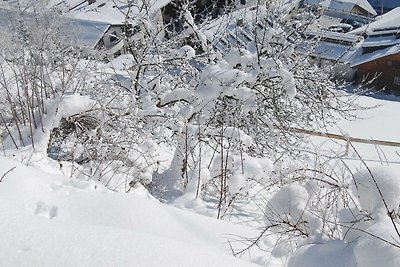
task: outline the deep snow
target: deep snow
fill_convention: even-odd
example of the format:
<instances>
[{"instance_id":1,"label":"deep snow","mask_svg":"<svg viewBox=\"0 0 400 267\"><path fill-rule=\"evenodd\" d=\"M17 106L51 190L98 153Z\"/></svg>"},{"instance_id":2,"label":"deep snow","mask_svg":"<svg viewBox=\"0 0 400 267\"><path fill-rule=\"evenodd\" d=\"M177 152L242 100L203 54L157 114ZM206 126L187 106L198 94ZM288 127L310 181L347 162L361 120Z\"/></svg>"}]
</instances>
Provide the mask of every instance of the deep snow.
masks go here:
<instances>
[{"instance_id":1,"label":"deep snow","mask_svg":"<svg viewBox=\"0 0 400 267\"><path fill-rule=\"evenodd\" d=\"M252 264L231 256L227 240L228 234L251 234L251 229L217 220L162 204L150 197L144 190L138 189L132 194L114 193L91 181L87 182L68 179L60 176L48 174L1 156L0 161L0 174L5 176L0 184L0 266L208 266L254 266Z\"/></svg>"}]
</instances>

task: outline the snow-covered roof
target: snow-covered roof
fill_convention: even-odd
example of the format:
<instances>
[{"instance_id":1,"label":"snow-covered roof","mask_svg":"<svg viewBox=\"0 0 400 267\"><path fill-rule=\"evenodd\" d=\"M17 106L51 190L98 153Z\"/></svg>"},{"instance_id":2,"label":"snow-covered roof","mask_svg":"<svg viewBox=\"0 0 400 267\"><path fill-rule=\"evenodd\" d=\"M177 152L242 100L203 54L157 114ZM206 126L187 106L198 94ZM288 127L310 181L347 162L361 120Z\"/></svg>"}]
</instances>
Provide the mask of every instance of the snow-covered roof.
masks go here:
<instances>
[{"instance_id":1,"label":"snow-covered roof","mask_svg":"<svg viewBox=\"0 0 400 267\"><path fill-rule=\"evenodd\" d=\"M10 14L8 10L6 10L0 9L0 27L6 27L8 26L10 22L9 17Z\"/></svg>"},{"instance_id":2,"label":"snow-covered roof","mask_svg":"<svg viewBox=\"0 0 400 267\"><path fill-rule=\"evenodd\" d=\"M273 43L278 44L284 40L279 40L280 33L282 33L283 29L276 19L266 15L267 11L266 7L259 6L246 9L240 9L221 16L209 23L206 27L202 28L202 33L205 37L217 50L223 54L225 54L230 51L232 47L238 48L240 47L244 47L250 51L255 51L256 48L255 43L261 39L268 39L271 44ZM297 31L292 32L286 37L286 41L293 43L300 39L300 35Z\"/></svg>"},{"instance_id":3,"label":"snow-covered roof","mask_svg":"<svg viewBox=\"0 0 400 267\"><path fill-rule=\"evenodd\" d=\"M300 5L300 2L303 0L283 0L283 4L282 2L283 7L288 6L286 7L291 7Z\"/></svg>"},{"instance_id":4,"label":"snow-covered roof","mask_svg":"<svg viewBox=\"0 0 400 267\"><path fill-rule=\"evenodd\" d=\"M355 49L352 49L350 46L346 45L338 44L327 42L319 42L319 43L313 52L313 55L318 57L321 58L336 61L344 62L348 62L350 57L351 57L352 53L354 53Z\"/></svg>"},{"instance_id":5,"label":"snow-covered roof","mask_svg":"<svg viewBox=\"0 0 400 267\"><path fill-rule=\"evenodd\" d=\"M326 8L336 10L347 12L351 12L355 5L356 5L363 9L367 12L374 16L377 15L377 14L373 7L371 6L367 0L327 0L322 2L321 1L320 5Z\"/></svg>"},{"instance_id":6,"label":"snow-covered roof","mask_svg":"<svg viewBox=\"0 0 400 267\"><path fill-rule=\"evenodd\" d=\"M353 67L369 62L391 55L395 54L400 53L400 44L383 49L382 49L369 53L363 54L353 58L351 65Z\"/></svg>"},{"instance_id":7,"label":"snow-covered roof","mask_svg":"<svg viewBox=\"0 0 400 267\"><path fill-rule=\"evenodd\" d=\"M110 25L106 23L76 19L71 19L68 21L70 25L72 30L77 34L77 39L78 45L88 46L94 48L107 30Z\"/></svg>"},{"instance_id":8,"label":"snow-covered roof","mask_svg":"<svg viewBox=\"0 0 400 267\"><path fill-rule=\"evenodd\" d=\"M307 30L306 35L310 37L317 37L321 39L322 40L330 40L330 42L337 43L343 43L354 44L360 42L362 38L359 36L352 34L335 32L324 30L314 30L312 31L308 31Z\"/></svg>"},{"instance_id":9,"label":"snow-covered roof","mask_svg":"<svg viewBox=\"0 0 400 267\"><path fill-rule=\"evenodd\" d=\"M214 20L201 30L210 43L214 45L219 51L223 53L229 49L229 47L235 46L238 44L245 47L255 40L255 34L258 34L266 28L271 26L273 23L262 15L265 14L265 7L260 6L259 8L255 9L254 8L238 10L224 15ZM237 25L240 20L241 26ZM271 36L272 34L273 30L271 30Z\"/></svg>"},{"instance_id":10,"label":"snow-covered roof","mask_svg":"<svg viewBox=\"0 0 400 267\"><path fill-rule=\"evenodd\" d=\"M333 1L327 1L321 2L321 6L325 7L326 8L343 11L348 12L350 12L353 8L355 4L351 2L346 2L331 0Z\"/></svg>"},{"instance_id":11,"label":"snow-covered roof","mask_svg":"<svg viewBox=\"0 0 400 267\"><path fill-rule=\"evenodd\" d=\"M400 43L400 39L396 38L396 36L391 35L387 35L385 36L370 36L365 39L362 45L363 48L372 47L382 47L395 45Z\"/></svg>"},{"instance_id":12,"label":"snow-covered roof","mask_svg":"<svg viewBox=\"0 0 400 267\"><path fill-rule=\"evenodd\" d=\"M59 6L63 5L74 6L79 4L80 3L85 2L82 0L49 0L49 6ZM87 3L87 0L86 1Z\"/></svg>"},{"instance_id":13,"label":"snow-covered roof","mask_svg":"<svg viewBox=\"0 0 400 267\"><path fill-rule=\"evenodd\" d=\"M400 32L400 7L394 9L383 15L377 18L377 20L371 23L352 31L352 33L357 34L377 35L378 34L393 32Z\"/></svg>"},{"instance_id":14,"label":"snow-covered roof","mask_svg":"<svg viewBox=\"0 0 400 267\"><path fill-rule=\"evenodd\" d=\"M361 40L359 36L343 33L339 33L321 30L317 31L310 31L305 34L310 38L317 38L321 39L317 42L312 54L315 56L320 58L343 62L347 63L351 61L351 58L357 50L360 44ZM308 49L304 52L307 53Z\"/></svg>"},{"instance_id":15,"label":"snow-covered roof","mask_svg":"<svg viewBox=\"0 0 400 267\"><path fill-rule=\"evenodd\" d=\"M303 3L303 4L308 5L317 5L325 1L326 0L304 0Z\"/></svg>"},{"instance_id":16,"label":"snow-covered roof","mask_svg":"<svg viewBox=\"0 0 400 267\"><path fill-rule=\"evenodd\" d=\"M160 0L140 1L142 0L135 1L133 6L128 5L129 0L109 1L111 0L96 0L96 2L92 4L88 4L88 1L66 0L63 1L59 0L52 0L52 5L63 5L71 10L66 14L70 17L87 20L102 22L114 25L121 25L125 23L128 14L130 22L133 24L141 18L147 15L152 16L163 7L168 4L171 0Z\"/></svg>"},{"instance_id":17,"label":"snow-covered roof","mask_svg":"<svg viewBox=\"0 0 400 267\"><path fill-rule=\"evenodd\" d=\"M109 27L109 24L100 22L91 21L71 18L65 20L65 27L64 29L76 34L76 38L77 44L83 46L94 47L102 37ZM16 14L13 10L8 10L0 9L0 27L8 28L9 26L12 31L12 19ZM27 13L23 15L28 19L32 20L32 13Z\"/></svg>"}]
</instances>

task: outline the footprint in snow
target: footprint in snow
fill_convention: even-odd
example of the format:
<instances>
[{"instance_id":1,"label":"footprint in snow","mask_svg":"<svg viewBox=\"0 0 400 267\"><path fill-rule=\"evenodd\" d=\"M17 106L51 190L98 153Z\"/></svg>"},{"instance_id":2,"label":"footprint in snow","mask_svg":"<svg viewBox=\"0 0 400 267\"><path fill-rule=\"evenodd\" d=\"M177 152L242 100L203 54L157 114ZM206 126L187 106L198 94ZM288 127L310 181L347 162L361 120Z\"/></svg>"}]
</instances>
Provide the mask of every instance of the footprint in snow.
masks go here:
<instances>
[{"instance_id":1,"label":"footprint in snow","mask_svg":"<svg viewBox=\"0 0 400 267\"><path fill-rule=\"evenodd\" d=\"M66 180L62 181L56 182L50 185L50 189L53 191L59 191L67 195L68 195L72 192L86 192L98 189L96 184L92 182L82 181L75 181L71 180L65 181Z\"/></svg>"},{"instance_id":2,"label":"footprint in snow","mask_svg":"<svg viewBox=\"0 0 400 267\"><path fill-rule=\"evenodd\" d=\"M41 201L40 201L36 203L36 208L34 214L40 216L50 219L51 219L57 216L58 210L59 209L55 206L52 206L45 203Z\"/></svg>"}]
</instances>

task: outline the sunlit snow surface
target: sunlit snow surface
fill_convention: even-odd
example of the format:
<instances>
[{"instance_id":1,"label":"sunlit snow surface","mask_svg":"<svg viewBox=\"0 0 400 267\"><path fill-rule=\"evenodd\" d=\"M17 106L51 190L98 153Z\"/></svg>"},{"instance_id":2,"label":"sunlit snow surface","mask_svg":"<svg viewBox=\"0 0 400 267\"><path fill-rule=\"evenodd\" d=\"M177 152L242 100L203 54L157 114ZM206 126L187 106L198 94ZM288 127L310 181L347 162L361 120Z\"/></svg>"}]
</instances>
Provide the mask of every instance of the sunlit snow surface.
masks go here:
<instances>
[{"instance_id":1,"label":"sunlit snow surface","mask_svg":"<svg viewBox=\"0 0 400 267\"><path fill-rule=\"evenodd\" d=\"M358 103L368 109L361 111L354 112L360 119L342 120L337 124L329 129L329 132L357 138L381 140L385 141L400 142L400 130L399 117L400 97L391 95L387 95L383 93L379 93L369 96L363 96L359 98ZM400 155L398 155L399 147L385 146L377 146L369 144L351 143L369 165L376 166L388 166L400 171ZM314 144L326 151L342 147L342 152L345 153L345 146L346 142L330 140L326 138L313 137ZM348 155L343 157L356 166L360 168L364 165L358 160L355 152L350 149Z\"/></svg>"},{"instance_id":2,"label":"sunlit snow surface","mask_svg":"<svg viewBox=\"0 0 400 267\"><path fill-rule=\"evenodd\" d=\"M228 234L251 234L247 228L177 209L160 203L138 189L135 194L112 193L94 182L87 182L72 180L42 172L26 166L14 160L0 157L0 176L12 169L4 178L0 185L0 266L175 266L254 266L250 263L230 256L229 246L226 242Z\"/></svg>"}]
</instances>

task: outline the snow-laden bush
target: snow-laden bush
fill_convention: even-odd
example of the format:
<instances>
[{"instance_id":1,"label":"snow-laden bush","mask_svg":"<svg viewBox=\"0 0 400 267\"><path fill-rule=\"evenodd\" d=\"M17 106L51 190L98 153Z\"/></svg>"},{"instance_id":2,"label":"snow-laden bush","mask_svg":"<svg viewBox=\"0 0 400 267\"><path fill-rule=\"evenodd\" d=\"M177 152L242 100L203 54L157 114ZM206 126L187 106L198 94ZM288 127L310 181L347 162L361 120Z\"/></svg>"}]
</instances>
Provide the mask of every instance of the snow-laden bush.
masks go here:
<instances>
[{"instance_id":1,"label":"snow-laden bush","mask_svg":"<svg viewBox=\"0 0 400 267\"><path fill-rule=\"evenodd\" d=\"M368 225L363 224L360 228L357 222L349 229L351 230L362 228L354 248L354 253L358 266L370 267L379 265L392 267L400 265L400 220L399 222L400 189L399 176L388 169L384 168L377 168L375 169L369 169L355 174L351 187L353 194L358 198L360 213L368 214L370 219Z\"/></svg>"},{"instance_id":2,"label":"snow-laden bush","mask_svg":"<svg viewBox=\"0 0 400 267\"><path fill-rule=\"evenodd\" d=\"M265 214L267 222L267 224L280 224L283 222L287 223L288 227L292 227L296 229L293 230L305 231L301 228L303 228L308 216L306 208L309 200L309 196L307 190L302 186L298 184L290 184L282 187L278 190L268 202Z\"/></svg>"},{"instance_id":3,"label":"snow-laden bush","mask_svg":"<svg viewBox=\"0 0 400 267\"><path fill-rule=\"evenodd\" d=\"M384 266L398 266L400 262L400 250L399 217L398 210L400 202L398 198L400 191L400 187L397 175L386 168L378 168L372 169L368 168L347 178L352 190L342 189L348 200L340 199L333 200L339 209L337 213L333 213L327 218L321 222L336 232L333 237L317 228L313 228L311 224L307 224L309 236L304 235L299 239L292 231L292 240L297 239L298 248L292 247L294 252L287 266L319 266L330 258L328 266L357 266L361 267ZM321 219L321 215L310 205L311 199L301 200L302 205L291 205L292 209L298 212L295 208L301 206L302 212L299 221L308 221L313 217ZM281 196L280 190L272 198L271 203ZM282 219L281 224L288 220ZM280 218L276 214L274 218ZM285 202L281 200L280 205ZM338 255L342 256L335 259Z\"/></svg>"},{"instance_id":4,"label":"snow-laden bush","mask_svg":"<svg viewBox=\"0 0 400 267\"><path fill-rule=\"evenodd\" d=\"M380 218L376 218L372 225L366 229L364 233L355 241L356 243L354 247L354 255L358 266L363 267L383 266L394 267L399 266L400 262L400 238L398 232L395 230L391 220L388 216L382 214ZM397 222L397 227L400 226Z\"/></svg>"},{"instance_id":5,"label":"snow-laden bush","mask_svg":"<svg viewBox=\"0 0 400 267\"><path fill-rule=\"evenodd\" d=\"M308 266L307 252L323 250L330 258L349 241L350 256L343 260L344 264L356 262L361 266L375 266L380 262L388 266L398 266L398 239L397 224L400 187L393 176L382 171L363 172L355 175L351 181L345 179L326 163L315 164L301 154L303 136L299 132L329 125L341 116L346 117L355 107L354 98L341 91L339 86L332 81L329 70L320 70L307 55L296 53L296 41L304 41L299 33L295 41L288 37L294 30L281 23L272 10L259 6L240 24L255 34L253 41L246 45L236 41L229 45L227 51L218 51L208 43L201 28L208 25L196 25L189 11L184 9L184 31L165 38L150 18L137 18L138 28L125 36L129 53L106 64L77 57L69 38L58 35L63 24L52 24L45 13L33 22L17 16L14 31L4 30L0 61L1 124L4 148L38 144L36 148L46 149L50 157L58 161L63 172L72 177L98 180L112 189L128 191L140 183L161 200L169 201L181 197L185 207L196 207L203 199L215 207L217 218L223 218L242 199L249 201L253 188L269 192L262 197L266 204L264 218L265 233L280 236L272 255L282 257L294 251L294 255L288 266ZM223 23L215 38L229 39L228 24ZM160 163L156 155L159 148L170 152L170 158ZM372 258L380 250L385 257ZM263 30L255 30L260 22Z\"/></svg>"},{"instance_id":6,"label":"snow-laden bush","mask_svg":"<svg viewBox=\"0 0 400 267\"><path fill-rule=\"evenodd\" d=\"M384 168L374 169L370 172L366 170L355 174L352 183L351 189L353 193L359 201L361 210L372 214L387 213L388 211L396 213L398 211L400 203L400 184L396 174L389 170Z\"/></svg>"},{"instance_id":7,"label":"snow-laden bush","mask_svg":"<svg viewBox=\"0 0 400 267\"><path fill-rule=\"evenodd\" d=\"M321 71L308 56L296 52L297 41L288 37L294 30L282 24L272 10L259 6L243 18L241 27L247 27L255 36L249 44L232 43L225 52L218 51L207 42L202 27L216 24L196 25L186 5L182 7L184 19L184 30L165 39L155 22L149 17L136 18L137 26L125 35L129 55L111 61L101 69L89 60L76 59L70 50L52 46L62 43L50 24L40 24L54 36L51 42L44 42L46 50L40 50L38 45L30 46L33 51L25 58L32 64L42 66L40 62L31 59L45 59L48 67L43 69L44 79L35 80L31 87L38 89L52 89L50 93L58 95L61 104L65 93L81 93L97 101L91 108L57 119L49 150L52 157L60 161L67 160L78 165L79 173L109 183L116 183L113 188L120 186L121 179L113 179L119 175L125 175L126 184L145 183L152 192L165 193L172 199L186 193L198 198L211 199L217 203L218 217L222 217L238 198L245 197L253 186L267 184L271 181L274 160L281 161L288 155L297 157L301 148L299 129L310 129L332 123L338 115L346 116L353 107L353 99L340 91L330 79L329 71ZM37 91L31 90L26 98L18 90L9 94L15 98L10 101L3 124L7 137L24 136L33 137L33 128L40 127L39 121L45 116L46 102L37 100ZM166 163L157 174L157 160L153 157L159 145L172 150L172 161ZM40 38L41 34L35 35L29 34L24 23L16 36L21 47ZM229 38L228 27L231 23L228 15L228 23L223 22L215 34L216 38ZM20 129L21 118L32 122L30 129ZM189 44L188 37L196 39L201 46L201 50ZM37 83L46 86L36 88ZM20 62L17 68L25 65ZM39 109L39 118L35 115ZM260 32L257 25L262 25Z\"/></svg>"},{"instance_id":8,"label":"snow-laden bush","mask_svg":"<svg viewBox=\"0 0 400 267\"><path fill-rule=\"evenodd\" d=\"M75 39L65 19L61 17L59 13L44 8L44 1L36 1L32 2L18 1L19 10L7 9L7 14L2 20L0 31L2 38L0 46L0 126L5 140L4 144L5 148L13 147L17 149L23 146L31 145L35 146L34 136L39 132L45 132L46 117L48 112L48 106L62 97L66 91L70 92L82 85L84 74L78 71L78 60L79 52L75 51L76 44Z\"/></svg>"},{"instance_id":9,"label":"snow-laden bush","mask_svg":"<svg viewBox=\"0 0 400 267\"><path fill-rule=\"evenodd\" d=\"M329 70L321 71L307 55L297 53L295 49L302 36L297 34L298 41L288 37L294 31L281 23L273 11L262 6L236 15L243 18L243 26L256 35L251 43L245 45L233 42L223 54L205 41L207 37L203 29L218 26L214 38L228 39L229 15L215 22L202 21L202 25L195 25L188 6L183 5L180 13L183 17L183 31L179 33L168 33L168 39L164 39L154 22L147 18L139 19L137 32L126 37L132 62L127 69L133 82L125 93L130 96L130 109L135 116L136 130L159 145L166 146L173 150L171 163L154 176L148 188L166 201L187 193L195 197L210 198L217 202L220 218L236 199L245 196L250 188L270 181L272 166L271 160L280 159L288 155L297 157L301 146L301 138L297 129L310 129L332 123L338 115L345 116L354 108L353 99L340 91L336 84L330 81ZM268 163L260 163L264 169L258 174L246 168L247 162L259 162L269 157ZM262 32L257 27L258 23L262 25ZM201 49L193 43L201 44Z\"/></svg>"}]
</instances>

